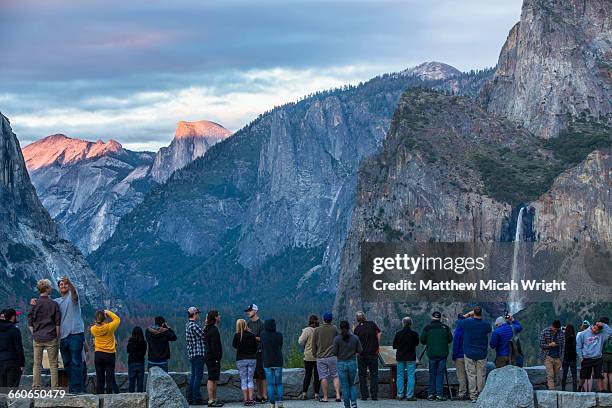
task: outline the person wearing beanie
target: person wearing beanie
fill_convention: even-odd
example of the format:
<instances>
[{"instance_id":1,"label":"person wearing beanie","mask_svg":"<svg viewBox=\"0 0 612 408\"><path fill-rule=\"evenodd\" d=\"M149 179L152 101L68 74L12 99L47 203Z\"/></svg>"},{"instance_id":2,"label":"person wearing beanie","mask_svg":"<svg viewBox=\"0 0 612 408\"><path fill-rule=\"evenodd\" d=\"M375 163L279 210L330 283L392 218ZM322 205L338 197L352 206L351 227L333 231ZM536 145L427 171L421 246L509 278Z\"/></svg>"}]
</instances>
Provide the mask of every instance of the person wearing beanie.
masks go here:
<instances>
[{"instance_id":1,"label":"person wearing beanie","mask_svg":"<svg viewBox=\"0 0 612 408\"><path fill-rule=\"evenodd\" d=\"M521 332L522 328L519 322L514 319L513 315L508 313L508 315L504 317L501 316L496 319L495 326L496 327L491 336L490 343L490 347L496 351L496 357L495 362L496 368L501 368L511 363L511 349L510 344L515 335Z\"/></svg>"},{"instance_id":2,"label":"person wearing beanie","mask_svg":"<svg viewBox=\"0 0 612 408\"><path fill-rule=\"evenodd\" d=\"M340 395L340 383L337 371L337 358L334 352L334 340L338 333L336 326L332 324L333 317L332 313L328 312L323 315L324 323L314 330L312 344L312 350L313 354L317 360L317 368L321 382L321 388L323 393L322 402L328 402L328 380L332 379L335 392L336 402L341 402Z\"/></svg>"},{"instance_id":3,"label":"person wearing beanie","mask_svg":"<svg viewBox=\"0 0 612 408\"><path fill-rule=\"evenodd\" d=\"M446 399L443 394L443 389L444 375L446 371L446 361L449 353L448 346L452 341L453 337L450 328L445 324L441 322L441 313L435 310L432 315L432 322L426 326L420 336L420 342L427 347L427 354L429 361L429 379L428 400L432 400L445 401Z\"/></svg>"}]
</instances>

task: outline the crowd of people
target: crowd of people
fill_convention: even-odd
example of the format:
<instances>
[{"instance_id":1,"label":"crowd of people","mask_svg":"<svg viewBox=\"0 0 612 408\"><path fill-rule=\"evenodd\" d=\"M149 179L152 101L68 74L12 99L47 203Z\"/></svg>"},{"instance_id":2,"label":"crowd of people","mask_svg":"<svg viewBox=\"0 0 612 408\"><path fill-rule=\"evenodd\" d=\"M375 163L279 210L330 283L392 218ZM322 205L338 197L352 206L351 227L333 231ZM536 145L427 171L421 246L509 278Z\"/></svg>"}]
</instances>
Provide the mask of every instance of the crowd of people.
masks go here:
<instances>
[{"instance_id":1,"label":"crowd of people","mask_svg":"<svg viewBox=\"0 0 612 408\"><path fill-rule=\"evenodd\" d=\"M415 401L415 370L426 352L429 372L428 400L446 401L443 390L449 353L455 365L459 385L457 398L476 401L484 387L487 370L487 356L490 348L495 351L495 366L523 365L523 355L518 335L522 330L521 324L509 312L497 318L493 325L484 319L482 308L477 306L467 313L458 315L454 331L443 321L441 312L433 311L431 320L419 334L413 328L412 317L403 317L401 329L393 337L397 372L397 399ZM308 323L297 339L302 348L305 373L300 399L307 399L311 382L314 390L314 398L322 402L330 401L329 387L333 385L335 401L349 408L357 407L357 380L362 400L378 400L378 376L381 329L362 312L356 314L354 328L345 320L334 326L332 313L323 313L321 325L317 315L309 316ZM43 353L47 352L52 388L59 387L58 362L60 353L67 374L69 393L85 393L87 375L85 329L78 291L65 276L58 283L60 297L51 300L52 284L47 278L37 282L39 297L31 300L28 324L33 343L33 388L40 388ZM542 362L546 366L548 389L566 388L567 376L571 371L573 391L590 391L594 380L599 391L610 390L610 377L612 370L612 329L606 316L592 324L585 320L577 334L572 325L562 326L558 319L541 332L539 342ZM232 343L245 407L266 402L272 407L283 408L283 334L277 331L275 319L261 320L258 305L251 304L244 310L245 318L236 320ZM192 405L224 406L217 398L217 383L220 377L223 348L219 327L221 316L217 310L207 311L203 324L199 323L201 312L196 306L188 307L185 335L191 370L187 399ZM157 316L149 328L134 327L127 343L129 392L143 392L146 371L156 367L168 372L170 356L170 343L177 340L177 335L162 316ZM115 333L122 320L112 310L98 310L89 331L93 339L96 390L98 394L118 392L115 376L117 342ZM18 387L25 363L21 334L16 325L19 314L13 308L0 311L0 387ZM207 372L207 401L203 399L200 388L205 368ZM417 347L424 345L423 353L418 357ZM575 378L580 360L580 379Z\"/></svg>"}]
</instances>

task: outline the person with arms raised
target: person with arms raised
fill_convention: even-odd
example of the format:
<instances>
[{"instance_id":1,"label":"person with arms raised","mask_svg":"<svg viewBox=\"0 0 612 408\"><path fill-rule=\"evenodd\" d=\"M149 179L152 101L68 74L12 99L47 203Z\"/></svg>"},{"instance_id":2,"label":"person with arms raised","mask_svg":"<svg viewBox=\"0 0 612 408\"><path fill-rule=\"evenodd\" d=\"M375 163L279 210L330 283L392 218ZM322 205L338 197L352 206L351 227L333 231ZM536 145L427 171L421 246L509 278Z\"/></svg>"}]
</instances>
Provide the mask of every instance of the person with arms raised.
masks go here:
<instances>
[{"instance_id":1,"label":"person with arms raised","mask_svg":"<svg viewBox=\"0 0 612 408\"><path fill-rule=\"evenodd\" d=\"M511 342L517 333L521 333L522 327L519 322L515 320L512 314L508 313L507 315L498 317L495 322L495 327L496 327L491 336L490 343L490 347L496 351L496 357L495 362L496 368L500 368L512 363L511 358L512 357Z\"/></svg>"},{"instance_id":2,"label":"person with arms raised","mask_svg":"<svg viewBox=\"0 0 612 408\"><path fill-rule=\"evenodd\" d=\"M604 390L602 369L603 367L603 349L605 344L612 335L612 328L600 320L606 320L602 318L596 323L578 334L576 341L576 348L577 356L582 359L581 364L579 390L583 390L582 389L586 380L591 378L591 374L597 383L598 391Z\"/></svg>"},{"instance_id":3,"label":"person with arms raised","mask_svg":"<svg viewBox=\"0 0 612 408\"><path fill-rule=\"evenodd\" d=\"M476 401L479 395L483 391L485 384L487 355L488 347L488 336L492 329L490 323L483 320L481 306L476 306L473 310L464 315L465 319L458 322L458 324L463 330L463 345L466 370L468 378L469 396L472 401Z\"/></svg>"},{"instance_id":4,"label":"person with arms raised","mask_svg":"<svg viewBox=\"0 0 612 408\"><path fill-rule=\"evenodd\" d=\"M148 344L148 370L155 366L162 368L167 373L169 369L170 347L169 343L177 340L176 334L170 326L167 323L164 317L160 316L154 317L154 325L147 328L145 336Z\"/></svg>"},{"instance_id":5,"label":"person with arms raised","mask_svg":"<svg viewBox=\"0 0 612 408\"><path fill-rule=\"evenodd\" d=\"M116 345L115 332L120 324L120 319L116 314L109 310L98 310L95 314L95 324L91 326L90 331L94 339L94 360L96 375L96 393L101 394L105 393L109 394L113 394L113 388L116 358ZM110 317L110 323L106 320Z\"/></svg>"}]
</instances>

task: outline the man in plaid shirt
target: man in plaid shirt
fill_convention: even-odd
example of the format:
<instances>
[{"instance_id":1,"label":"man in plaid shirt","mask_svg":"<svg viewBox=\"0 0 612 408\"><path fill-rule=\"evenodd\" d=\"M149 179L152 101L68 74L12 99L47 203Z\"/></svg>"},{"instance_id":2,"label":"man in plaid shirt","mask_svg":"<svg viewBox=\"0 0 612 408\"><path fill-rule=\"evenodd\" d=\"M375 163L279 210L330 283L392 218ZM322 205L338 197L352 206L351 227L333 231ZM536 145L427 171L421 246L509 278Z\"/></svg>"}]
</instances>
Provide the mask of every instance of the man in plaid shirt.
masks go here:
<instances>
[{"instance_id":1,"label":"man in plaid shirt","mask_svg":"<svg viewBox=\"0 0 612 408\"><path fill-rule=\"evenodd\" d=\"M548 390L555 390L556 386L559 382L560 375L561 363L563 357L565 342L565 334L561 329L561 323L559 320L555 320L550 327L545 328L540 335L540 357L544 364L546 369L547 383Z\"/></svg>"},{"instance_id":2,"label":"man in plaid shirt","mask_svg":"<svg viewBox=\"0 0 612 408\"><path fill-rule=\"evenodd\" d=\"M201 396L200 388L203 376L205 360L205 352L204 333L203 328L196 322L199 318L200 312L197 307L192 306L188 310L188 321L186 325L186 335L188 356L191 364L191 373L189 385L187 393L187 398L190 405L206 405Z\"/></svg>"}]
</instances>

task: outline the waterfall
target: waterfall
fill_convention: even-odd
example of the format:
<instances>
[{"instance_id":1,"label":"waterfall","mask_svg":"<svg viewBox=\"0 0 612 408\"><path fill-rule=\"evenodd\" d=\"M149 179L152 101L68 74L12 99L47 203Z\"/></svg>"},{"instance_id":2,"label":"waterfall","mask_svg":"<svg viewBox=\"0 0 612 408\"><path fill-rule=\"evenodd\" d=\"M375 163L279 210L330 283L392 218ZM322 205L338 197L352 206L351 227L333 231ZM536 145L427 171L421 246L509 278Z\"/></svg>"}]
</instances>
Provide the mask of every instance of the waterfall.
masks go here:
<instances>
[{"instance_id":1,"label":"waterfall","mask_svg":"<svg viewBox=\"0 0 612 408\"><path fill-rule=\"evenodd\" d=\"M514 240L514 246L511 279L515 282L519 282L523 277L519 263L519 256L522 244L523 214L525 207L521 207L517 217L516 228ZM515 313L523 309L524 305L520 291L513 291L510 292L510 299L508 307L511 313Z\"/></svg>"}]
</instances>

